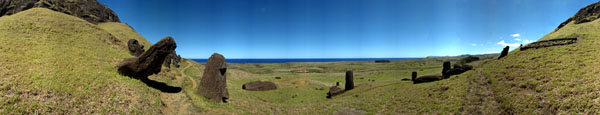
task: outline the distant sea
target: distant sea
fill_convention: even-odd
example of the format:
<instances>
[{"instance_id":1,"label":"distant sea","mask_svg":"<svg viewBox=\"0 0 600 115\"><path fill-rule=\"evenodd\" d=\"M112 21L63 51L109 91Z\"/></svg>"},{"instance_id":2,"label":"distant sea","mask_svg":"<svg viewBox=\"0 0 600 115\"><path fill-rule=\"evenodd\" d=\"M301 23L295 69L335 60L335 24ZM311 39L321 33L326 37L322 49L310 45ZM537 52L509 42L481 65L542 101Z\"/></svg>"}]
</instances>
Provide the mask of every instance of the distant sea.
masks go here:
<instances>
[{"instance_id":1,"label":"distant sea","mask_svg":"<svg viewBox=\"0 0 600 115\"><path fill-rule=\"evenodd\" d=\"M385 60L405 60L420 59L424 59L422 58L309 58L289 59L285 59L281 58L283 59L226 59L227 64L228 63L278 63L297 62L329 62L348 61L366 61ZM203 63L207 62L208 59L191 59L199 63Z\"/></svg>"}]
</instances>

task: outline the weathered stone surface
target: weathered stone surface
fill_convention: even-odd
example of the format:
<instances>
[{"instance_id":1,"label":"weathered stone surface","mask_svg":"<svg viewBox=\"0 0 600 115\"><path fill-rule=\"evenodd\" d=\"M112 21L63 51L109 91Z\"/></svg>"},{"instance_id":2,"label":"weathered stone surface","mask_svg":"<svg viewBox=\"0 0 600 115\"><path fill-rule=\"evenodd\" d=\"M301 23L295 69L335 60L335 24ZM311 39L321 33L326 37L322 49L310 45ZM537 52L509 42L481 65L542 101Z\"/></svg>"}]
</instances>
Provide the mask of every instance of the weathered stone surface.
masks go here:
<instances>
[{"instance_id":1,"label":"weathered stone surface","mask_svg":"<svg viewBox=\"0 0 600 115\"><path fill-rule=\"evenodd\" d=\"M346 80L345 89L346 91L350 90L354 88L353 76L353 72L351 70L347 70L349 71L346 71L346 75L345 80Z\"/></svg>"},{"instance_id":2,"label":"weathered stone surface","mask_svg":"<svg viewBox=\"0 0 600 115\"><path fill-rule=\"evenodd\" d=\"M499 57L497 58L499 59L504 58L502 57L507 56L509 48L509 46L507 46L504 48L503 49Z\"/></svg>"},{"instance_id":3,"label":"weathered stone surface","mask_svg":"<svg viewBox=\"0 0 600 115\"><path fill-rule=\"evenodd\" d=\"M255 91L264 91L277 89L277 85L275 83L268 81L254 81L252 82L251 82L243 84L242 89L246 90Z\"/></svg>"},{"instance_id":4,"label":"weathered stone surface","mask_svg":"<svg viewBox=\"0 0 600 115\"><path fill-rule=\"evenodd\" d=\"M413 84L423 83L425 82L429 82L441 80L443 79L443 76L436 74L434 75L425 75L417 77L414 81L413 79Z\"/></svg>"},{"instance_id":5,"label":"weathered stone surface","mask_svg":"<svg viewBox=\"0 0 600 115\"><path fill-rule=\"evenodd\" d=\"M451 68L451 63L448 61L447 61L443 63L442 74L443 77L444 75L444 78L448 78L450 76L448 75L447 74L448 70L452 69Z\"/></svg>"},{"instance_id":6,"label":"weathered stone surface","mask_svg":"<svg viewBox=\"0 0 600 115\"><path fill-rule=\"evenodd\" d=\"M161 71L161 66L164 61L165 57L176 49L176 44L172 37L165 37L155 44L149 48L149 50L145 52L138 57L130 58L126 59L120 63L117 67L118 67L118 72L123 75L138 79L146 79L150 75L158 73Z\"/></svg>"},{"instance_id":7,"label":"weathered stone surface","mask_svg":"<svg viewBox=\"0 0 600 115\"><path fill-rule=\"evenodd\" d=\"M95 0L0 0L0 16L11 15L21 11L27 10L33 8L39 7L46 8L56 11L75 16L83 19L87 21L92 23L107 22L120 22L118 16L110 9L104 5L100 3Z\"/></svg>"},{"instance_id":8,"label":"weathered stone surface","mask_svg":"<svg viewBox=\"0 0 600 115\"><path fill-rule=\"evenodd\" d=\"M180 66L179 64L181 60L181 59L180 55L177 55L175 51L173 52L166 57L164 64L166 66L169 68L171 67L171 63L172 64L177 68L181 67Z\"/></svg>"},{"instance_id":9,"label":"weathered stone surface","mask_svg":"<svg viewBox=\"0 0 600 115\"><path fill-rule=\"evenodd\" d=\"M555 30L556 31L563 27L572 21L574 21L574 24L578 24L582 23L589 22L593 21L599 18L600 18L600 2L595 2L597 3L591 4L581 9L573 16L569 18L558 26Z\"/></svg>"},{"instance_id":10,"label":"weathered stone surface","mask_svg":"<svg viewBox=\"0 0 600 115\"><path fill-rule=\"evenodd\" d=\"M144 46L140 44L139 43L136 39L130 39L128 42L128 48L130 52L130 54L137 57L141 55L144 51Z\"/></svg>"},{"instance_id":11,"label":"weathered stone surface","mask_svg":"<svg viewBox=\"0 0 600 115\"><path fill-rule=\"evenodd\" d=\"M533 48L541 48L555 46L566 45L576 43L578 40L578 38L561 38L557 39L547 40L534 42L520 48L521 51Z\"/></svg>"},{"instance_id":12,"label":"weathered stone surface","mask_svg":"<svg viewBox=\"0 0 600 115\"><path fill-rule=\"evenodd\" d=\"M417 76L417 72L415 71L413 71L411 77L412 82L413 81L416 80Z\"/></svg>"},{"instance_id":13,"label":"weathered stone surface","mask_svg":"<svg viewBox=\"0 0 600 115\"><path fill-rule=\"evenodd\" d=\"M454 64L454 67L446 72L446 73L448 76L448 77L444 76L446 78L450 77L449 76L456 75L460 74L469 70L472 70L473 68L472 66L464 64Z\"/></svg>"},{"instance_id":14,"label":"weathered stone surface","mask_svg":"<svg viewBox=\"0 0 600 115\"><path fill-rule=\"evenodd\" d=\"M200 80L200 85L198 89L198 93L218 103L222 102L226 103L229 98L228 93L228 91L226 87L226 72L227 68L224 55L219 54L217 53L213 53L206 63L203 75Z\"/></svg>"},{"instance_id":15,"label":"weathered stone surface","mask_svg":"<svg viewBox=\"0 0 600 115\"><path fill-rule=\"evenodd\" d=\"M333 96L341 94L345 92L346 91L339 88L337 86L333 86L329 88L329 92L327 94L327 98L332 98Z\"/></svg>"}]
</instances>

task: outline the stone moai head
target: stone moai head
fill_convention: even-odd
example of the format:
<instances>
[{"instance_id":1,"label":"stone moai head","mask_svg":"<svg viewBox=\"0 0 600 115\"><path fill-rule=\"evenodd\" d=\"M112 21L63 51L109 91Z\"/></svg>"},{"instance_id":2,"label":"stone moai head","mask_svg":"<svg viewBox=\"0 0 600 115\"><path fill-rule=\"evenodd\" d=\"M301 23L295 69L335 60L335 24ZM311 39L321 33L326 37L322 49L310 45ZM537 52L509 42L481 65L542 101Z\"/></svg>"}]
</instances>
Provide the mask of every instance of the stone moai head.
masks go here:
<instances>
[{"instance_id":1,"label":"stone moai head","mask_svg":"<svg viewBox=\"0 0 600 115\"><path fill-rule=\"evenodd\" d=\"M353 72L351 70L347 70L349 71L346 71L346 79L345 77L346 81L345 88L346 92L348 90L350 90L354 88L353 77Z\"/></svg>"},{"instance_id":2,"label":"stone moai head","mask_svg":"<svg viewBox=\"0 0 600 115\"><path fill-rule=\"evenodd\" d=\"M139 43L136 39L130 39L128 42L128 48L130 52L131 55L132 53L132 55L137 57L141 55L144 51L144 46L140 44Z\"/></svg>"},{"instance_id":3,"label":"stone moai head","mask_svg":"<svg viewBox=\"0 0 600 115\"><path fill-rule=\"evenodd\" d=\"M198 91L198 93L218 103L222 102L226 103L229 98L228 93L228 91L226 87L226 72L227 68L224 56L220 54L216 53L214 53L208 60L205 66L204 72L202 77L200 81L201 81Z\"/></svg>"},{"instance_id":4,"label":"stone moai head","mask_svg":"<svg viewBox=\"0 0 600 115\"><path fill-rule=\"evenodd\" d=\"M413 70L412 75L411 81L414 81L415 80L417 76L417 72L415 70L414 72Z\"/></svg>"}]
</instances>

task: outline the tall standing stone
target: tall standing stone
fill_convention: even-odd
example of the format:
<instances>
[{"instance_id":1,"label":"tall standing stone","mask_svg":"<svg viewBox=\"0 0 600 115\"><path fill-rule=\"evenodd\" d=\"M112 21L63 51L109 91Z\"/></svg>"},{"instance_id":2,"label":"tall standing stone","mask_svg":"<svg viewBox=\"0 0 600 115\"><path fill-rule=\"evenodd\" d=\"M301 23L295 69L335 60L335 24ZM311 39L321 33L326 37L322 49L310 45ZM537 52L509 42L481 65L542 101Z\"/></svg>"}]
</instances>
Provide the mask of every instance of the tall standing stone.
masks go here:
<instances>
[{"instance_id":1,"label":"tall standing stone","mask_svg":"<svg viewBox=\"0 0 600 115\"><path fill-rule=\"evenodd\" d=\"M346 71L346 75L345 80L346 78L345 89L346 91L350 90L354 88L353 77L353 72L351 70L347 70L349 71Z\"/></svg>"},{"instance_id":2,"label":"tall standing stone","mask_svg":"<svg viewBox=\"0 0 600 115\"><path fill-rule=\"evenodd\" d=\"M229 98L228 94L228 90L226 88L226 70L227 68L224 56L220 54L216 53L214 53L208 60L205 66L204 72L202 77L200 80L200 85L198 91L199 94L204 96L218 103L222 102L226 103L228 98Z\"/></svg>"},{"instance_id":3,"label":"tall standing stone","mask_svg":"<svg viewBox=\"0 0 600 115\"><path fill-rule=\"evenodd\" d=\"M417 77L417 72L413 71L412 74L411 82L412 81L414 81Z\"/></svg>"},{"instance_id":4,"label":"tall standing stone","mask_svg":"<svg viewBox=\"0 0 600 115\"><path fill-rule=\"evenodd\" d=\"M450 75L448 75L448 71L451 70L451 63L448 61L447 61L443 63L442 76L445 78L449 78Z\"/></svg>"},{"instance_id":5,"label":"tall standing stone","mask_svg":"<svg viewBox=\"0 0 600 115\"><path fill-rule=\"evenodd\" d=\"M506 46L502 51L499 57L497 58L500 59L503 57L507 56L509 48L509 46Z\"/></svg>"}]
</instances>

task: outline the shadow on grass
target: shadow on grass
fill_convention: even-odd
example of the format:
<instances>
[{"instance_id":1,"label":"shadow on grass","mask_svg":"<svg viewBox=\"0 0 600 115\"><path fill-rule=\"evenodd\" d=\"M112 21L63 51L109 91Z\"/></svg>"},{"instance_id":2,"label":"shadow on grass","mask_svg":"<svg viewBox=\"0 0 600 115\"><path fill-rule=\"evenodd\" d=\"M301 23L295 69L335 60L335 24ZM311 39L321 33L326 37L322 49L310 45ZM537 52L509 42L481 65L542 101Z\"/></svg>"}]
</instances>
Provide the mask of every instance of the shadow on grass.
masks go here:
<instances>
[{"instance_id":1,"label":"shadow on grass","mask_svg":"<svg viewBox=\"0 0 600 115\"><path fill-rule=\"evenodd\" d=\"M142 79L140 80L148 86L161 91L161 92L170 93L177 93L181 91L183 89L179 87L175 87L169 86L165 83L152 80L145 78L147 79Z\"/></svg>"}]
</instances>

